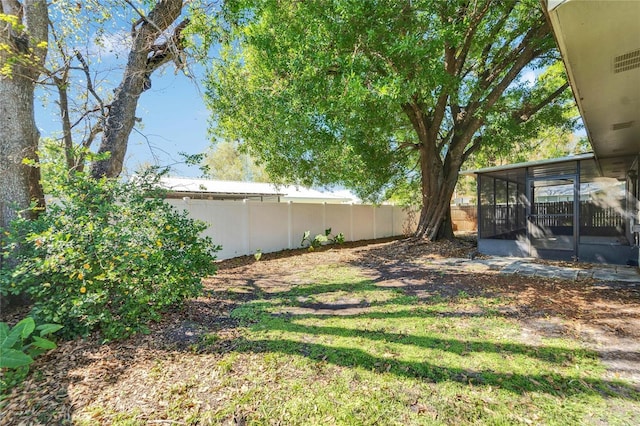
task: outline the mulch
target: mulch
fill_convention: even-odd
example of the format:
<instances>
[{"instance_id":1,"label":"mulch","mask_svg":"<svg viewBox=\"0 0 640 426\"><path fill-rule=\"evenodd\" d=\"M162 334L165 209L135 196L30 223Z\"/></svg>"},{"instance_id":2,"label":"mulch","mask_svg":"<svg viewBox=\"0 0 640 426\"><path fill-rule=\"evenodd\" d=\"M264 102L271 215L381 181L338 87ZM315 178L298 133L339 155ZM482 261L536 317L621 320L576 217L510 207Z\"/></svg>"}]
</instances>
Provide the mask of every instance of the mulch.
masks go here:
<instances>
[{"instance_id":1,"label":"mulch","mask_svg":"<svg viewBox=\"0 0 640 426\"><path fill-rule=\"evenodd\" d=\"M404 239L390 239L329 246L311 252L305 249L263 254L260 260L247 256L218 262L218 275L204 280L204 296L186 302L183 307L167 313L161 323L153 325L149 335L139 335L125 340L103 344L97 334L73 341L61 342L58 348L36 360L30 376L4 399L0 411L0 425L29 424L72 424L73 413L95 401L107 401L123 410L143 406L142 418L150 418L155 408L154 393L171 383L157 383L157 390L143 389L135 377L150 373L161 359L163 368L171 370L173 365L188 365L187 371L202 368L233 350L233 339L239 335L236 322L229 314L234 307L270 290L270 286L288 286L300 274L322 265L341 263L356 266L368 277L397 287L419 297L439 293L444 296L454 296L463 292L469 295L497 295L509 300L509 307L501 313L520 320L533 339L558 335L567 335L580 338L587 344L609 345L612 366L616 366L616 352L631 359L615 371L616 377L635 380L634 374L640 374L640 359L634 360L629 354L638 352L640 337L640 293L637 287L606 286L589 280L579 282L518 276L506 276L495 273L442 274L419 267L427 259L450 257L468 258L477 254L473 237L433 243ZM201 352L197 345L203 335L216 335L214 349ZM2 312L2 321L15 322L25 311ZM245 293L224 291L233 287L246 289Z\"/></svg>"}]
</instances>

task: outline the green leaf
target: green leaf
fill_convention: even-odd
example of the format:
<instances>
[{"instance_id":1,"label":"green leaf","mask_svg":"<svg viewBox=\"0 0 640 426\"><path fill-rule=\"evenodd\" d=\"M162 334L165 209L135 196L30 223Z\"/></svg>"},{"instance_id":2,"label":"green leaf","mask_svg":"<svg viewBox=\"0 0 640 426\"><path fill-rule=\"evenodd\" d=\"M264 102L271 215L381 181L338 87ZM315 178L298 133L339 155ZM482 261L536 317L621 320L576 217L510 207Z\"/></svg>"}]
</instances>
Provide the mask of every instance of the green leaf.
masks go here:
<instances>
[{"instance_id":1,"label":"green leaf","mask_svg":"<svg viewBox=\"0 0 640 426\"><path fill-rule=\"evenodd\" d=\"M46 349L55 349L57 346L54 342L37 336L33 336L33 341L32 345L39 348Z\"/></svg>"},{"instance_id":2,"label":"green leaf","mask_svg":"<svg viewBox=\"0 0 640 426\"><path fill-rule=\"evenodd\" d=\"M0 342L0 350L7 350L11 348L20 340L21 334L22 326L18 327L19 323L8 333L4 336Z\"/></svg>"},{"instance_id":3,"label":"green leaf","mask_svg":"<svg viewBox=\"0 0 640 426\"><path fill-rule=\"evenodd\" d=\"M310 235L310 231L305 231L302 238L301 242L301 246L304 245L305 241L309 240Z\"/></svg>"},{"instance_id":4,"label":"green leaf","mask_svg":"<svg viewBox=\"0 0 640 426\"><path fill-rule=\"evenodd\" d=\"M0 322L0 342L3 342L7 337L9 333L9 329L10 331L8 324L4 323L5 322Z\"/></svg>"},{"instance_id":5,"label":"green leaf","mask_svg":"<svg viewBox=\"0 0 640 426\"><path fill-rule=\"evenodd\" d=\"M33 318L31 317L27 317L17 323L14 329L20 328L21 332L21 336L23 340L27 338L31 335L35 328L35 322Z\"/></svg>"},{"instance_id":6,"label":"green leaf","mask_svg":"<svg viewBox=\"0 0 640 426\"><path fill-rule=\"evenodd\" d=\"M325 235L318 234L314 239L315 241L322 242L327 242L328 240L327 236Z\"/></svg>"},{"instance_id":7,"label":"green leaf","mask_svg":"<svg viewBox=\"0 0 640 426\"><path fill-rule=\"evenodd\" d=\"M42 337L54 333L62 328L63 328L63 326L58 324L43 324L36 327L36 330L39 331L39 335Z\"/></svg>"},{"instance_id":8,"label":"green leaf","mask_svg":"<svg viewBox=\"0 0 640 426\"><path fill-rule=\"evenodd\" d=\"M28 365L32 363L33 359L19 350L13 349L0 349L0 368L16 368Z\"/></svg>"}]
</instances>

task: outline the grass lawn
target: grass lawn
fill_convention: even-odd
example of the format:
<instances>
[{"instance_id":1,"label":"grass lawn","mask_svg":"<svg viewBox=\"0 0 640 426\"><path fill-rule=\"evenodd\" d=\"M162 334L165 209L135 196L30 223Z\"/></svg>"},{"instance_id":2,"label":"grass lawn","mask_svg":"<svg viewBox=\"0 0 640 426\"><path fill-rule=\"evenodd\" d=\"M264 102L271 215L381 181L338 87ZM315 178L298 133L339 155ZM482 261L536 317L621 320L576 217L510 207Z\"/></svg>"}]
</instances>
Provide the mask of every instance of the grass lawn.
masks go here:
<instances>
[{"instance_id":1,"label":"grass lawn","mask_svg":"<svg viewBox=\"0 0 640 426\"><path fill-rule=\"evenodd\" d=\"M587 348L578 335L537 333L525 328L522 316L511 314L518 301L506 293L449 285L451 291L413 292L393 281L378 279L356 262L331 259L308 266L303 259L289 259L286 268L276 266L273 274L259 273L223 277L199 303L207 305L212 300L225 301L224 321L207 323L182 313L154 334L122 343L85 349L83 361L65 369L66 390L71 408L67 421L82 425L105 424L136 425L159 424L301 425L544 424L637 424L640 420L640 394L634 384L608 374L596 351ZM48 383L40 372L21 390L38 403L38 386ZM175 343L167 343L172 330L183 330L190 339ZM46 411L40 411L38 419L46 422ZM91 370L102 379L91 382ZM490 278L477 274L476 282ZM110 381L109 367L116 371Z\"/></svg>"}]
</instances>

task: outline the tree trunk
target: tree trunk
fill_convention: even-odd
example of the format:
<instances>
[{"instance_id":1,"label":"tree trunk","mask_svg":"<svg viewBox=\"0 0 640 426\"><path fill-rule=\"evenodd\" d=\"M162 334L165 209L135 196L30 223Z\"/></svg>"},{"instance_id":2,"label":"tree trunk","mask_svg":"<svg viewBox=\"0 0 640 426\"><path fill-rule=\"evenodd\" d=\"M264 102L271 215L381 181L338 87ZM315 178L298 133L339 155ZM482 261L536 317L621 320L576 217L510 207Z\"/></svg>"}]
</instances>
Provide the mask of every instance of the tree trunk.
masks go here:
<instances>
[{"instance_id":1,"label":"tree trunk","mask_svg":"<svg viewBox=\"0 0 640 426\"><path fill-rule=\"evenodd\" d=\"M430 150L420 148L421 176L422 206L415 237L426 239L431 241L454 238L451 216L450 202L454 191L458 176L458 169L448 161L442 163L440 159L434 155L430 157L427 153Z\"/></svg>"},{"instance_id":2,"label":"tree trunk","mask_svg":"<svg viewBox=\"0 0 640 426\"><path fill-rule=\"evenodd\" d=\"M161 44L155 44L162 37L164 32L180 15L183 5L183 0L163 0L158 2L149 15L135 24L132 32L133 38L133 44L129 54L123 78L115 92L113 101L110 106L108 116L105 121L103 135L98 153L110 153L109 158L95 162L92 166L91 173L94 178L106 177L113 178L119 176L122 170L130 134L135 124L135 113L141 93L150 87L150 75L161 65L174 58L178 48L175 37L170 37L168 41ZM184 28L185 24L181 24L175 30Z\"/></svg>"},{"instance_id":3,"label":"tree trunk","mask_svg":"<svg viewBox=\"0 0 640 426\"><path fill-rule=\"evenodd\" d=\"M0 78L0 228L7 228L11 221L22 213L29 216L33 213L28 208L33 200L40 206L44 206L44 197L40 180L40 173L39 168L23 163L25 159L37 162L37 151L39 135L34 119L34 83L29 79L15 74L13 78Z\"/></svg>"},{"instance_id":4,"label":"tree trunk","mask_svg":"<svg viewBox=\"0 0 640 426\"><path fill-rule=\"evenodd\" d=\"M24 159L37 163L38 159L37 154L39 135L35 122L34 111L34 100L35 82L40 73L39 68L44 62L47 52L45 47L39 43L47 40L48 32L48 14L45 0L25 0L22 4L11 1L1 1L0 6L0 13L16 17L19 23L24 25L24 31L19 31L9 23L0 21L0 43L10 49L0 49L0 66L13 62L10 73L0 74L0 228L7 228L12 220L22 213L28 217L38 213L28 209L33 200L40 206L44 207L44 196L40 180L40 169L24 163Z\"/></svg>"}]
</instances>

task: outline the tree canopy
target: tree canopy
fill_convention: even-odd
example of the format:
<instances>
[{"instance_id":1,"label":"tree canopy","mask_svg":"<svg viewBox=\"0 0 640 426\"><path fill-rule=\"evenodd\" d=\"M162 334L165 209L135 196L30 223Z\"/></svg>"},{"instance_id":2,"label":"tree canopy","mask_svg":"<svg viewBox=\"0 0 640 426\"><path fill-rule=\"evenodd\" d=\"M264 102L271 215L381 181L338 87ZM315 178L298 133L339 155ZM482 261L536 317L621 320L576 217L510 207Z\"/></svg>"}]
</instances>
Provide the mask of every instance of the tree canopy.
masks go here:
<instances>
[{"instance_id":1,"label":"tree canopy","mask_svg":"<svg viewBox=\"0 0 640 426\"><path fill-rule=\"evenodd\" d=\"M221 141L216 144L215 148L207 152L203 162L208 176L214 179L236 181L269 182L269 178L262 166L257 164L252 156L248 153L244 152L240 152L237 142L229 141Z\"/></svg>"},{"instance_id":2,"label":"tree canopy","mask_svg":"<svg viewBox=\"0 0 640 426\"><path fill-rule=\"evenodd\" d=\"M221 62L212 64L207 88L216 136L242 141L265 162L270 177L307 184L342 184L357 191L362 196L373 198L397 186L416 185L420 188L422 211L417 236L433 239L452 236L449 205L461 165L474 153L486 147L505 146L536 137L544 129L555 125L569 130L575 123L571 115L574 105L552 36L538 0L504 1L483 0L417 1L334 0L330 1L232 0L225 4L229 26Z\"/></svg>"}]
</instances>

